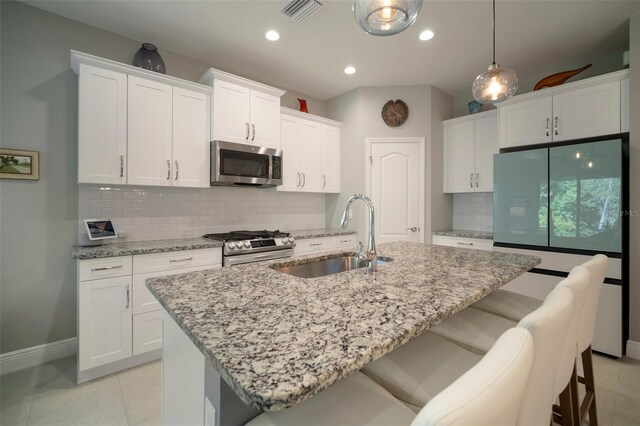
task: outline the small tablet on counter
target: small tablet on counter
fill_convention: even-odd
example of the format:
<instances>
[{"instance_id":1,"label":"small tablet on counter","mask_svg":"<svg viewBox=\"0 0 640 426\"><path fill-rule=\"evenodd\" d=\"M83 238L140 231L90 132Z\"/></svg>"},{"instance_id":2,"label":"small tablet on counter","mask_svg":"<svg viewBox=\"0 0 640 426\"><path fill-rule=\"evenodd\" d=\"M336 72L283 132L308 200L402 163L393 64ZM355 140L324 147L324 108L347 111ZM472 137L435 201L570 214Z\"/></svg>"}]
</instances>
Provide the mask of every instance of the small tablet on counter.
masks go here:
<instances>
[{"instance_id":1,"label":"small tablet on counter","mask_svg":"<svg viewBox=\"0 0 640 426\"><path fill-rule=\"evenodd\" d=\"M85 219L86 230L89 240L93 241L117 238L117 234L113 226L111 219Z\"/></svg>"}]
</instances>

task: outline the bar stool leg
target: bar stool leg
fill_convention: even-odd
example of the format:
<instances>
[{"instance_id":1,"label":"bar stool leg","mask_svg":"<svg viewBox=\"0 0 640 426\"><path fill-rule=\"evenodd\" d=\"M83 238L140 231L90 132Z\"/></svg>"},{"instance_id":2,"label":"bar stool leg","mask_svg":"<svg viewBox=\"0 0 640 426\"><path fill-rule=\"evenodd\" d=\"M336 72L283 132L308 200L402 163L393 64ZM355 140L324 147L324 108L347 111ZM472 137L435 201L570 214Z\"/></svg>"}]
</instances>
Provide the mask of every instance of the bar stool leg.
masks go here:
<instances>
[{"instance_id":1,"label":"bar stool leg","mask_svg":"<svg viewBox=\"0 0 640 426\"><path fill-rule=\"evenodd\" d=\"M564 390L560 393L559 397L561 421L562 426L575 426L573 415L572 401L571 388L571 383L568 383Z\"/></svg>"},{"instance_id":2,"label":"bar stool leg","mask_svg":"<svg viewBox=\"0 0 640 426\"><path fill-rule=\"evenodd\" d=\"M571 400L572 414L575 426L581 426L580 406L578 389L577 368L576 364L574 362L574 367L572 375L570 380L571 392Z\"/></svg>"},{"instance_id":3,"label":"bar stool leg","mask_svg":"<svg viewBox=\"0 0 640 426\"><path fill-rule=\"evenodd\" d=\"M587 410L589 415L590 426L597 426L598 422L596 405L595 384L591 345L582 354L582 360L584 373L584 382L586 390L585 398L580 408L581 420L583 420Z\"/></svg>"}]
</instances>

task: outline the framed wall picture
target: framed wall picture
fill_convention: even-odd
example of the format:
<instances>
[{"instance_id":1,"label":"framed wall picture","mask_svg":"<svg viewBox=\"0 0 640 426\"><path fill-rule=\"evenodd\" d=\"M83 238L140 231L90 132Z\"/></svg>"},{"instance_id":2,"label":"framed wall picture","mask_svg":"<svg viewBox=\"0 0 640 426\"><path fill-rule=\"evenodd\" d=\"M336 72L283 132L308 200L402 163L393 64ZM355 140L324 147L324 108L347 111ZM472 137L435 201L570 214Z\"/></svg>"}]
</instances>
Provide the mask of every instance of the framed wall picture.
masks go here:
<instances>
[{"instance_id":1,"label":"framed wall picture","mask_svg":"<svg viewBox=\"0 0 640 426\"><path fill-rule=\"evenodd\" d=\"M31 151L19 150L0 148L0 178L16 179L39 180L39 152L35 151Z\"/></svg>"}]
</instances>

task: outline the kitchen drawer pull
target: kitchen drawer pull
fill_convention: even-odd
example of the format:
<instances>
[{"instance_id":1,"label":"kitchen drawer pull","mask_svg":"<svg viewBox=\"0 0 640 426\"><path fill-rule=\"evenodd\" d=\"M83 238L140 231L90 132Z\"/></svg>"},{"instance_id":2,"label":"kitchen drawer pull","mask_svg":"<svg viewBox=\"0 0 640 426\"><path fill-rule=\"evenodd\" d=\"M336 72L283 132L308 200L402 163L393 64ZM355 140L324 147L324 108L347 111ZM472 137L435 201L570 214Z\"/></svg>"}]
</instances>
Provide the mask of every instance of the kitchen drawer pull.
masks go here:
<instances>
[{"instance_id":1,"label":"kitchen drawer pull","mask_svg":"<svg viewBox=\"0 0 640 426\"><path fill-rule=\"evenodd\" d=\"M255 124L250 125L252 126L252 136L251 141L254 141L256 134L256 128Z\"/></svg>"},{"instance_id":2,"label":"kitchen drawer pull","mask_svg":"<svg viewBox=\"0 0 640 426\"><path fill-rule=\"evenodd\" d=\"M549 125L550 119L548 118L546 118L545 125L545 133L547 137L550 136L549 129Z\"/></svg>"},{"instance_id":3,"label":"kitchen drawer pull","mask_svg":"<svg viewBox=\"0 0 640 426\"><path fill-rule=\"evenodd\" d=\"M320 246L324 243L311 243L310 246L312 247L319 246Z\"/></svg>"},{"instance_id":4,"label":"kitchen drawer pull","mask_svg":"<svg viewBox=\"0 0 640 426\"><path fill-rule=\"evenodd\" d=\"M179 178L179 164L177 160L175 162L175 172L176 170L175 177L176 182Z\"/></svg>"},{"instance_id":5,"label":"kitchen drawer pull","mask_svg":"<svg viewBox=\"0 0 640 426\"><path fill-rule=\"evenodd\" d=\"M126 297L127 295L126 302L126 309L129 309L130 305L130 286L131 285L127 284L126 289Z\"/></svg>"},{"instance_id":6,"label":"kitchen drawer pull","mask_svg":"<svg viewBox=\"0 0 640 426\"><path fill-rule=\"evenodd\" d=\"M93 272L104 271L109 270L120 269L124 266L121 264L120 265L110 266L112 267L107 267L91 268L92 273Z\"/></svg>"},{"instance_id":7,"label":"kitchen drawer pull","mask_svg":"<svg viewBox=\"0 0 640 426\"><path fill-rule=\"evenodd\" d=\"M171 176L171 167L170 160L167 160L167 180L170 180Z\"/></svg>"},{"instance_id":8,"label":"kitchen drawer pull","mask_svg":"<svg viewBox=\"0 0 640 426\"><path fill-rule=\"evenodd\" d=\"M120 177L124 177L124 156L122 155L120 155Z\"/></svg>"},{"instance_id":9,"label":"kitchen drawer pull","mask_svg":"<svg viewBox=\"0 0 640 426\"><path fill-rule=\"evenodd\" d=\"M554 131L555 135L556 135L560 134L558 132L558 118L556 115L554 122Z\"/></svg>"},{"instance_id":10,"label":"kitchen drawer pull","mask_svg":"<svg viewBox=\"0 0 640 426\"><path fill-rule=\"evenodd\" d=\"M193 257L187 257L189 258L176 259L172 259L171 258L170 263L174 263L181 262L190 261L194 259Z\"/></svg>"},{"instance_id":11,"label":"kitchen drawer pull","mask_svg":"<svg viewBox=\"0 0 640 426\"><path fill-rule=\"evenodd\" d=\"M472 246L475 244L471 243L457 242L458 245Z\"/></svg>"},{"instance_id":12,"label":"kitchen drawer pull","mask_svg":"<svg viewBox=\"0 0 640 426\"><path fill-rule=\"evenodd\" d=\"M249 132L250 132L249 128L249 124L248 122L244 123L246 124L246 135L245 140L247 140L248 142L249 136Z\"/></svg>"}]
</instances>

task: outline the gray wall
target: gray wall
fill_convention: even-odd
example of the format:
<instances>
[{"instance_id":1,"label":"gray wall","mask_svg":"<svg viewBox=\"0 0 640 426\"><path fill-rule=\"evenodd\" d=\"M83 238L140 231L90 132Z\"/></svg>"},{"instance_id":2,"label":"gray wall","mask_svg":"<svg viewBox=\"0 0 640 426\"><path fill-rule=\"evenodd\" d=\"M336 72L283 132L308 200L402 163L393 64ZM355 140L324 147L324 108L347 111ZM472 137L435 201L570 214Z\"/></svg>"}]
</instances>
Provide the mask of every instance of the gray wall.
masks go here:
<instances>
[{"instance_id":1,"label":"gray wall","mask_svg":"<svg viewBox=\"0 0 640 426\"><path fill-rule=\"evenodd\" d=\"M516 70L519 78L519 86L517 94L521 94L531 92L536 83L546 76L559 72L578 68L583 66L587 63L593 63L592 67L586 70L569 80L570 82L603 74L623 69L622 58L623 51L617 51L601 57L591 58L589 62L578 62L574 59L568 58L564 61L556 63L550 64L545 71L533 74L529 73L525 70ZM455 117L457 117L469 114L467 103L473 99L471 92L472 81L469 81L468 87L462 88L454 93L454 109ZM484 106L483 110L491 109L491 106ZM500 65L509 66L506 62ZM478 73L485 71L481 68Z\"/></svg>"},{"instance_id":2,"label":"gray wall","mask_svg":"<svg viewBox=\"0 0 640 426\"><path fill-rule=\"evenodd\" d=\"M631 73L630 102L631 125L630 134L630 211L635 214L630 217L630 334L629 339L640 343L640 265L638 261L640 255L640 123L640 14L630 19L630 69Z\"/></svg>"},{"instance_id":3,"label":"gray wall","mask_svg":"<svg viewBox=\"0 0 640 426\"><path fill-rule=\"evenodd\" d=\"M129 64L140 42L45 12L21 3L2 0L0 4L1 34L1 116L0 143L1 147L40 151L40 181L0 180L0 187L0 294L0 354L76 336L76 264L70 257L71 246L76 243L78 212L77 162L77 77L69 68L69 50L73 49ZM164 50L159 47L170 75L195 81L212 65ZM296 96L310 99L311 112L324 112L323 102L297 94L288 94L284 102L297 109Z\"/></svg>"},{"instance_id":4,"label":"gray wall","mask_svg":"<svg viewBox=\"0 0 640 426\"><path fill-rule=\"evenodd\" d=\"M337 226L344 206L349 196L358 192L364 193L366 189L366 137L424 137L426 161L425 177L426 207L424 228L425 232L425 241L429 241L432 228L432 207L436 225L441 228L451 227L451 195L442 195L442 136L441 121L442 117L450 118L452 111L452 98L443 92L430 86L363 87L326 101L327 117L343 122L341 133L341 194L329 195L326 202L327 210L327 226ZM399 127L393 128L386 125L380 115L382 107L387 101L401 99L407 103L410 112L406 123ZM350 228L358 231L360 238L364 236L366 225L366 212L361 203L353 203L354 219L350 224ZM441 204L434 205L431 199L444 200Z\"/></svg>"}]
</instances>

